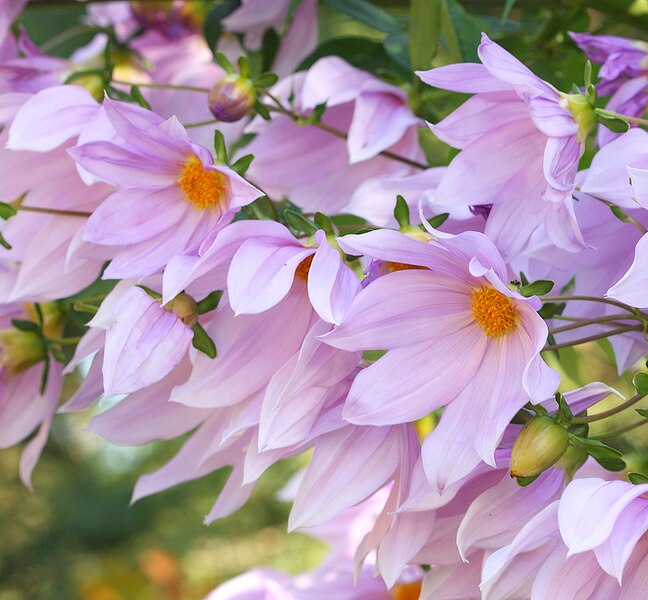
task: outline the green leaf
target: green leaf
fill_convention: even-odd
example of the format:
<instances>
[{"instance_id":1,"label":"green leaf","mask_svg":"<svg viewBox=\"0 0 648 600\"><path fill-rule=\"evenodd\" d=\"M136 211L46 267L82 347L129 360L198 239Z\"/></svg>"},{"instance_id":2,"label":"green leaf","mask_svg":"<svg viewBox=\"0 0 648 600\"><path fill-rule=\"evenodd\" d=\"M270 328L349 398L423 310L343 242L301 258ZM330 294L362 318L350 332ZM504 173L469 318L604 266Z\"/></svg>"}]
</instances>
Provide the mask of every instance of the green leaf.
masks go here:
<instances>
[{"instance_id":1,"label":"green leaf","mask_svg":"<svg viewBox=\"0 0 648 600\"><path fill-rule=\"evenodd\" d=\"M411 70L411 66L408 49L409 41L407 33L402 30L390 33L383 41L383 46L386 52L391 58L405 69Z\"/></svg>"},{"instance_id":2,"label":"green leaf","mask_svg":"<svg viewBox=\"0 0 648 600\"><path fill-rule=\"evenodd\" d=\"M598 461L607 461L612 462L621 460L622 453L616 449L603 443L598 440L587 438L578 437L572 434L569 435L570 444L578 447L586 451L587 453Z\"/></svg>"},{"instance_id":3,"label":"green leaf","mask_svg":"<svg viewBox=\"0 0 648 600\"><path fill-rule=\"evenodd\" d=\"M648 475L638 472L630 472L627 476L630 482L637 485L642 484L648 483Z\"/></svg>"},{"instance_id":4,"label":"green leaf","mask_svg":"<svg viewBox=\"0 0 648 600\"><path fill-rule=\"evenodd\" d=\"M449 213L441 213L435 216L428 219L428 223L430 224L432 228L436 229L440 227L449 217Z\"/></svg>"},{"instance_id":5,"label":"green leaf","mask_svg":"<svg viewBox=\"0 0 648 600\"><path fill-rule=\"evenodd\" d=\"M6 240L2 234L0 232L0 245L4 247L6 249L11 249L12 247Z\"/></svg>"},{"instance_id":6,"label":"green leaf","mask_svg":"<svg viewBox=\"0 0 648 600\"><path fill-rule=\"evenodd\" d=\"M228 58L224 53L220 52L216 52L214 57L219 66L229 74L233 74L236 72L232 64Z\"/></svg>"},{"instance_id":7,"label":"green leaf","mask_svg":"<svg viewBox=\"0 0 648 600\"><path fill-rule=\"evenodd\" d=\"M223 32L222 20L234 11L240 7L241 0L223 0L211 10L205 19L203 29L205 38L210 49L214 51Z\"/></svg>"},{"instance_id":8,"label":"green leaf","mask_svg":"<svg viewBox=\"0 0 648 600\"><path fill-rule=\"evenodd\" d=\"M243 55L239 56L237 63L239 68L239 72L242 77L249 79L250 71L250 64L249 60L247 56L243 54Z\"/></svg>"},{"instance_id":9,"label":"green leaf","mask_svg":"<svg viewBox=\"0 0 648 600\"><path fill-rule=\"evenodd\" d=\"M273 86L277 82L279 78L277 74L269 72L265 72L254 80L255 86L259 88L269 88Z\"/></svg>"},{"instance_id":10,"label":"green leaf","mask_svg":"<svg viewBox=\"0 0 648 600\"><path fill-rule=\"evenodd\" d=\"M233 170L241 176L244 176L248 169L254 158L254 154L247 154L238 159L235 163L231 165L232 170Z\"/></svg>"},{"instance_id":11,"label":"green leaf","mask_svg":"<svg viewBox=\"0 0 648 600\"><path fill-rule=\"evenodd\" d=\"M262 117L265 120L269 121L271 118L269 111L266 107L261 101L257 100L254 104L254 109L258 115Z\"/></svg>"},{"instance_id":12,"label":"green leaf","mask_svg":"<svg viewBox=\"0 0 648 600\"><path fill-rule=\"evenodd\" d=\"M192 345L197 349L213 359L217 356L217 352L216 345L201 325L198 323L193 327L194 335L192 341Z\"/></svg>"},{"instance_id":13,"label":"green leaf","mask_svg":"<svg viewBox=\"0 0 648 600\"><path fill-rule=\"evenodd\" d=\"M636 408L635 411L640 415L643 417L648 418L648 408L640 407L642 408Z\"/></svg>"},{"instance_id":14,"label":"green leaf","mask_svg":"<svg viewBox=\"0 0 648 600\"><path fill-rule=\"evenodd\" d=\"M525 297L537 296L541 296L547 294L552 290L554 286L554 282L549 280L537 280L533 282L522 286L519 290L521 295Z\"/></svg>"},{"instance_id":15,"label":"green leaf","mask_svg":"<svg viewBox=\"0 0 648 600\"><path fill-rule=\"evenodd\" d=\"M410 7L409 42L409 50L410 62L413 69L423 69L429 67L437 52L441 34L441 8L442 0L412 0Z\"/></svg>"},{"instance_id":16,"label":"green leaf","mask_svg":"<svg viewBox=\"0 0 648 600\"><path fill-rule=\"evenodd\" d=\"M628 122L615 116L608 114L601 109L595 109L597 121L615 133L623 133L628 131L630 127Z\"/></svg>"},{"instance_id":17,"label":"green leaf","mask_svg":"<svg viewBox=\"0 0 648 600\"><path fill-rule=\"evenodd\" d=\"M147 110L151 110L151 106L143 95L138 85L133 85L131 88L131 95L136 101L139 105Z\"/></svg>"},{"instance_id":18,"label":"green leaf","mask_svg":"<svg viewBox=\"0 0 648 600\"><path fill-rule=\"evenodd\" d=\"M38 325L32 321L19 319L11 319L12 325L17 329L21 331L38 333L36 334L41 335L41 331Z\"/></svg>"},{"instance_id":19,"label":"green leaf","mask_svg":"<svg viewBox=\"0 0 648 600\"><path fill-rule=\"evenodd\" d=\"M638 394L644 395L648 395L648 372L638 372L633 376L632 382Z\"/></svg>"},{"instance_id":20,"label":"green leaf","mask_svg":"<svg viewBox=\"0 0 648 600\"><path fill-rule=\"evenodd\" d=\"M594 457L597 462L606 469L610 471L621 471L625 469L627 465L624 460L620 459L608 459L598 458Z\"/></svg>"},{"instance_id":21,"label":"green leaf","mask_svg":"<svg viewBox=\"0 0 648 600\"><path fill-rule=\"evenodd\" d=\"M457 0L443 0L442 14L443 24L442 32L453 62L460 62L465 61L474 62L478 61L477 52L481 37L482 26L478 19L467 13Z\"/></svg>"},{"instance_id":22,"label":"green leaf","mask_svg":"<svg viewBox=\"0 0 648 600\"><path fill-rule=\"evenodd\" d=\"M566 303L554 303L548 302L544 303L538 313L543 319L549 319L557 315L561 315L564 310L566 306Z\"/></svg>"},{"instance_id":23,"label":"green leaf","mask_svg":"<svg viewBox=\"0 0 648 600\"><path fill-rule=\"evenodd\" d=\"M396 201L395 207L393 213L394 217L401 228L410 226L410 210L408 205L402 195L398 195Z\"/></svg>"},{"instance_id":24,"label":"green leaf","mask_svg":"<svg viewBox=\"0 0 648 600\"><path fill-rule=\"evenodd\" d=\"M517 484L521 487L525 487L529 485L535 481L539 476L540 474L537 475L529 477L520 477L516 478L516 480Z\"/></svg>"},{"instance_id":25,"label":"green leaf","mask_svg":"<svg viewBox=\"0 0 648 600\"><path fill-rule=\"evenodd\" d=\"M515 4L517 0L506 0L506 1L502 14L501 18L501 22L502 24L506 22L511 11Z\"/></svg>"},{"instance_id":26,"label":"green leaf","mask_svg":"<svg viewBox=\"0 0 648 600\"><path fill-rule=\"evenodd\" d=\"M17 209L11 205L0 201L0 219L7 220L16 214L17 214Z\"/></svg>"},{"instance_id":27,"label":"green leaf","mask_svg":"<svg viewBox=\"0 0 648 600\"><path fill-rule=\"evenodd\" d=\"M303 216L302 214L287 208L283 213L285 222L287 225L296 231L304 233L308 235L314 235L318 228L310 221Z\"/></svg>"},{"instance_id":28,"label":"green leaf","mask_svg":"<svg viewBox=\"0 0 648 600\"><path fill-rule=\"evenodd\" d=\"M270 70L278 51L280 44L280 40L277 32L273 29L268 29L264 34L261 50L262 62L261 70L264 72Z\"/></svg>"},{"instance_id":29,"label":"green leaf","mask_svg":"<svg viewBox=\"0 0 648 600\"><path fill-rule=\"evenodd\" d=\"M337 235L336 231L335 226L329 217L323 213L318 211L314 217L314 221L318 228L323 230L327 235Z\"/></svg>"},{"instance_id":30,"label":"green leaf","mask_svg":"<svg viewBox=\"0 0 648 600\"><path fill-rule=\"evenodd\" d=\"M217 160L221 163L227 164L228 159L225 138L221 131L215 129L214 136L214 148Z\"/></svg>"},{"instance_id":31,"label":"green leaf","mask_svg":"<svg viewBox=\"0 0 648 600\"><path fill-rule=\"evenodd\" d=\"M558 405L558 409L555 415L555 419L558 424L565 426L569 426L573 418L573 414L564 397L562 393L555 393L555 399Z\"/></svg>"},{"instance_id":32,"label":"green leaf","mask_svg":"<svg viewBox=\"0 0 648 600\"><path fill-rule=\"evenodd\" d=\"M223 292L219 290L211 293L207 296L197 303L197 308L198 314L202 315L215 309L218 305L222 296Z\"/></svg>"},{"instance_id":33,"label":"green leaf","mask_svg":"<svg viewBox=\"0 0 648 600\"><path fill-rule=\"evenodd\" d=\"M325 0L326 3L333 8L377 30L389 33L402 29L398 20L388 12L365 0Z\"/></svg>"}]
</instances>

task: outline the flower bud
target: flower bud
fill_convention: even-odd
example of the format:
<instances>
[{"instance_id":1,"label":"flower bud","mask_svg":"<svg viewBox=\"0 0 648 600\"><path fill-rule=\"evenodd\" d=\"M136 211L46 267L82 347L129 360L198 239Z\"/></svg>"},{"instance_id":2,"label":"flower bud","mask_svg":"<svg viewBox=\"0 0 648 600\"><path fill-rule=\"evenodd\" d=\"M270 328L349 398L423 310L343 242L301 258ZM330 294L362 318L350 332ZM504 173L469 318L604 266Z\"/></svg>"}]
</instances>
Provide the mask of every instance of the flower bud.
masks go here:
<instances>
[{"instance_id":1,"label":"flower bud","mask_svg":"<svg viewBox=\"0 0 648 600\"><path fill-rule=\"evenodd\" d=\"M198 322L198 309L196 301L185 293L182 292L164 306L167 311L171 312L180 318L184 324L191 328Z\"/></svg>"},{"instance_id":2,"label":"flower bud","mask_svg":"<svg viewBox=\"0 0 648 600\"><path fill-rule=\"evenodd\" d=\"M42 340L36 332L20 330L16 328L11 328L0 330L0 366L6 370L10 375L14 375L28 369L42 360L46 358L46 350Z\"/></svg>"},{"instance_id":3,"label":"flower bud","mask_svg":"<svg viewBox=\"0 0 648 600\"><path fill-rule=\"evenodd\" d=\"M217 119L224 122L231 122L238 121L246 115L254 104L256 100L256 92L253 84L251 80L236 74L232 74L225 77L214 85L209 91L208 100L209 109L215 117Z\"/></svg>"},{"instance_id":4,"label":"flower bud","mask_svg":"<svg viewBox=\"0 0 648 600\"><path fill-rule=\"evenodd\" d=\"M511 467L510 472L512 477L532 477L538 475L558 461L568 448L568 434L566 429L547 416L542 416L533 418L525 424L514 443L511 455Z\"/></svg>"},{"instance_id":5,"label":"flower bud","mask_svg":"<svg viewBox=\"0 0 648 600\"><path fill-rule=\"evenodd\" d=\"M585 139L596 123L596 113L588 98L581 94L563 94L560 103L563 108L572 114L578 127L577 139L581 142Z\"/></svg>"}]
</instances>

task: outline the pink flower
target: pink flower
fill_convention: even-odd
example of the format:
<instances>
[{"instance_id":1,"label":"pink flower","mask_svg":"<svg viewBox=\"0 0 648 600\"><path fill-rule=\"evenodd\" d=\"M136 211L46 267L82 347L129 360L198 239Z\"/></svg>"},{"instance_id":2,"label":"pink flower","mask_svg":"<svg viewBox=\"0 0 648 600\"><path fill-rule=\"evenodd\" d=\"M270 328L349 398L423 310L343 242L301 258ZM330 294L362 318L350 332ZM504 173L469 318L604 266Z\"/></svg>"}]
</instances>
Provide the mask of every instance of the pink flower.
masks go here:
<instances>
[{"instance_id":1,"label":"pink flower","mask_svg":"<svg viewBox=\"0 0 648 600\"><path fill-rule=\"evenodd\" d=\"M584 243L574 216L571 196L579 161L584 149L584 141L593 120L593 113L583 97L563 94L536 76L526 67L484 34L478 52L482 64L456 64L418 73L423 82L436 87L475 95L440 123L430 126L434 134L445 142L461 151L452 161L445 176L436 191L436 201L443 205L493 205L486 226L486 234L494 241L506 260L515 256L527 243L532 233L543 224L550 239L557 246L574 252L583 249Z\"/></svg>"},{"instance_id":2,"label":"pink flower","mask_svg":"<svg viewBox=\"0 0 648 600\"><path fill-rule=\"evenodd\" d=\"M428 437L423 447L427 474L434 486L442 489L470 472L481 459L494 465L494 451L510 419L530 399L542 400L555 391L558 377L541 359L539 353L546 341L547 327L536 312L538 300L524 298L506 285L507 275L502 259L490 242L481 234L471 232L437 242L421 242L396 232L383 230L340 238L339 243L346 252L389 261L392 272L370 283L353 301L341 325L323 338L329 344L345 350L388 349L387 354L357 376L347 399L344 416L352 423L384 425L414 421L441 407L446 407L440 424Z\"/></svg>"},{"instance_id":3,"label":"pink flower","mask_svg":"<svg viewBox=\"0 0 648 600\"><path fill-rule=\"evenodd\" d=\"M0 46L4 43L5 39L9 32L11 26L23 10L26 5L28 0L0 0Z\"/></svg>"},{"instance_id":4,"label":"pink flower","mask_svg":"<svg viewBox=\"0 0 648 600\"><path fill-rule=\"evenodd\" d=\"M161 271L172 257L195 250L206 237L230 221L237 209L262 195L259 191L226 166L214 164L212 156L205 148L192 144L176 119L163 120L152 112L134 109L106 99L103 106L117 137L116 141L90 141L69 151L81 167L117 188L93 214L86 225L85 240L96 244L120 247L103 275L108 278L142 277Z\"/></svg>"}]
</instances>

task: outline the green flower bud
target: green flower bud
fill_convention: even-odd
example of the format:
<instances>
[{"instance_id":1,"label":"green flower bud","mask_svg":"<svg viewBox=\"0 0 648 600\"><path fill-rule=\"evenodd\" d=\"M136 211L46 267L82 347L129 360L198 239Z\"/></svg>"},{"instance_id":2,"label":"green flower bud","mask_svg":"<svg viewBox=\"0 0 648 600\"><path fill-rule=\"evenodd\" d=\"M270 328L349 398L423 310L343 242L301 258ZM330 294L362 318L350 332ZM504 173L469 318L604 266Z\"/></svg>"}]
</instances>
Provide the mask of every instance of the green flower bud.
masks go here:
<instances>
[{"instance_id":1,"label":"green flower bud","mask_svg":"<svg viewBox=\"0 0 648 600\"><path fill-rule=\"evenodd\" d=\"M36 332L30 331L23 331L16 328L0 330L0 366L12 375L22 372L46 358L46 350L42 340Z\"/></svg>"},{"instance_id":2,"label":"green flower bud","mask_svg":"<svg viewBox=\"0 0 648 600\"><path fill-rule=\"evenodd\" d=\"M563 94L560 103L562 107L573 115L578 128L578 133L577 137L579 142L583 142L596 123L596 114L594 108L586 96L579 94Z\"/></svg>"},{"instance_id":3,"label":"green flower bud","mask_svg":"<svg viewBox=\"0 0 648 600\"><path fill-rule=\"evenodd\" d=\"M208 97L208 105L210 110L216 119L225 122L232 122L237 121L246 116L256 100L256 93L253 82L249 79L236 74L230 74L218 82L210 89Z\"/></svg>"},{"instance_id":4,"label":"green flower bud","mask_svg":"<svg viewBox=\"0 0 648 600\"><path fill-rule=\"evenodd\" d=\"M556 463L566 451L568 447L568 434L566 429L547 416L533 417L526 423L516 439L512 449L510 473L512 477L532 477L541 473Z\"/></svg>"},{"instance_id":5,"label":"green flower bud","mask_svg":"<svg viewBox=\"0 0 648 600\"><path fill-rule=\"evenodd\" d=\"M167 311L171 312L180 318L184 324L191 328L198 322L198 306L194 299L185 293L182 292L164 306Z\"/></svg>"}]
</instances>

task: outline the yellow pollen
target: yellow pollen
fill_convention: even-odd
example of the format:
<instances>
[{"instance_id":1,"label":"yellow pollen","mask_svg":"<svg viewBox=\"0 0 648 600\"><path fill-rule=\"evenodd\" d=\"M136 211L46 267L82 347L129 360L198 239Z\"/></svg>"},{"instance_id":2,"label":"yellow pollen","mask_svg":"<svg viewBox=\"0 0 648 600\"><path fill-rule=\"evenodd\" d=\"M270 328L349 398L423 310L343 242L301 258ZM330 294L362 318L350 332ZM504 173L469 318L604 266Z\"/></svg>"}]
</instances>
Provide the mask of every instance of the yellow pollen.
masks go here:
<instances>
[{"instance_id":1,"label":"yellow pollen","mask_svg":"<svg viewBox=\"0 0 648 600\"><path fill-rule=\"evenodd\" d=\"M305 282L307 282L310 269L314 256L314 254L311 254L302 261L301 261L296 270L295 273L296 276Z\"/></svg>"},{"instance_id":2,"label":"yellow pollen","mask_svg":"<svg viewBox=\"0 0 648 600\"><path fill-rule=\"evenodd\" d=\"M472 317L490 338L499 338L512 331L516 326L517 316L517 312L511 299L502 293L491 287L483 287L473 291L471 306L472 313Z\"/></svg>"},{"instance_id":3,"label":"yellow pollen","mask_svg":"<svg viewBox=\"0 0 648 600\"><path fill-rule=\"evenodd\" d=\"M206 170L197 158L194 158L186 163L178 182L185 196L185 199L199 209L226 204L229 190L229 186L226 177L218 171L214 170Z\"/></svg>"},{"instance_id":4,"label":"yellow pollen","mask_svg":"<svg viewBox=\"0 0 648 600\"><path fill-rule=\"evenodd\" d=\"M409 583L396 585L392 591L393 600L419 600L422 585L420 581Z\"/></svg>"},{"instance_id":5,"label":"yellow pollen","mask_svg":"<svg viewBox=\"0 0 648 600\"><path fill-rule=\"evenodd\" d=\"M388 272L392 272L406 270L426 270L426 267L397 262L387 262L387 268Z\"/></svg>"}]
</instances>

